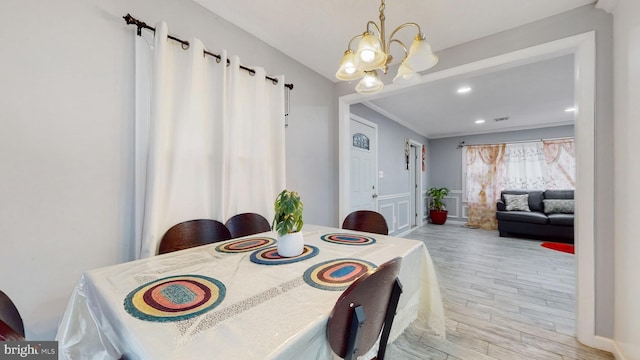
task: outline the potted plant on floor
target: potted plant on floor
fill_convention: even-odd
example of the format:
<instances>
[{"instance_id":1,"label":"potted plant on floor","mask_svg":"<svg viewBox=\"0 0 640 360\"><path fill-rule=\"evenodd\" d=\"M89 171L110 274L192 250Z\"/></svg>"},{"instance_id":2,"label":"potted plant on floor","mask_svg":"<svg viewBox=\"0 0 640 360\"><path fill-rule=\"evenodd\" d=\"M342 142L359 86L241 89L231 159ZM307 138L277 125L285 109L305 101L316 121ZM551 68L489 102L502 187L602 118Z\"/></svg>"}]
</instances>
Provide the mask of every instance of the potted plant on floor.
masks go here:
<instances>
[{"instance_id":1,"label":"potted plant on floor","mask_svg":"<svg viewBox=\"0 0 640 360\"><path fill-rule=\"evenodd\" d=\"M300 255L303 251L304 247L304 242L301 230L304 224L302 219L303 207L300 196L297 192L284 189L277 197L274 204L275 213L272 225L272 229L278 233L278 241L277 246L279 255L285 257L292 257Z\"/></svg>"},{"instance_id":2,"label":"potted plant on floor","mask_svg":"<svg viewBox=\"0 0 640 360\"><path fill-rule=\"evenodd\" d=\"M449 193L449 189L445 187L440 188L432 187L427 191L427 194L430 198L429 206L430 210L429 216L433 224L443 225L446 221L448 212L442 199Z\"/></svg>"}]
</instances>

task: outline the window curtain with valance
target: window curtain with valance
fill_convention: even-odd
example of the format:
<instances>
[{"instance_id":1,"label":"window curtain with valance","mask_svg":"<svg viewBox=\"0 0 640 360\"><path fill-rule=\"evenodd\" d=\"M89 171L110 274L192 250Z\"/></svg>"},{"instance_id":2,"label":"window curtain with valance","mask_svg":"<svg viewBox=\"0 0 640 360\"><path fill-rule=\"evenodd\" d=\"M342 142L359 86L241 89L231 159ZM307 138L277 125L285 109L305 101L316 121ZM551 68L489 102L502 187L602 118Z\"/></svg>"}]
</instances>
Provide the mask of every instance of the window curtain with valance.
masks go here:
<instances>
[{"instance_id":1,"label":"window curtain with valance","mask_svg":"<svg viewBox=\"0 0 640 360\"><path fill-rule=\"evenodd\" d=\"M464 158L463 162L466 166L466 183L464 197L466 199L468 208L468 225L478 227L485 229L493 229L497 228L497 221L495 218L495 199L499 197L504 176L504 168L502 165L505 153L505 144L466 146L464 149Z\"/></svg>"},{"instance_id":2,"label":"window curtain with valance","mask_svg":"<svg viewBox=\"0 0 640 360\"><path fill-rule=\"evenodd\" d=\"M558 190L567 189L575 189L576 180L575 175L575 144L574 139L558 139L556 140L543 140L543 146L544 156L547 168L546 189Z\"/></svg>"},{"instance_id":3,"label":"window curtain with valance","mask_svg":"<svg viewBox=\"0 0 640 360\"><path fill-rule=\"evenodd\" d=\"M136 257L141 258L155 255L159 241L168 228L179 222L201 218L211 218L222 222L239 212L257 212L268 218L273 216L272 204L276 196L285 186L284 109L284 78L279 75L277 85L265 80L265 70L254 66L255 74L240 69L240 58L227 56L226 51L221 52L219 61L210 56L204 56L204 46L200 40L194 38L186 50L180 43L168 39L168 26L162 21L156 27L155 35L145 33L136 37L135 90L136 112L135 135L135 203Z\"/></svg>"},{"instance_id":4,"label":"window curtain with valance","mask_svg":"<svg viewBox=\"0 0 640 360\"><path fill-rule=\"evenodd\" d=\"M575 161L574 138L502 144L466 146L463 153L464 197L468 207L468 225L490 230L497 229L497 221L495 217L496 203L502 190L558 190L575 189Z\"/></svg>"}]
</instances>

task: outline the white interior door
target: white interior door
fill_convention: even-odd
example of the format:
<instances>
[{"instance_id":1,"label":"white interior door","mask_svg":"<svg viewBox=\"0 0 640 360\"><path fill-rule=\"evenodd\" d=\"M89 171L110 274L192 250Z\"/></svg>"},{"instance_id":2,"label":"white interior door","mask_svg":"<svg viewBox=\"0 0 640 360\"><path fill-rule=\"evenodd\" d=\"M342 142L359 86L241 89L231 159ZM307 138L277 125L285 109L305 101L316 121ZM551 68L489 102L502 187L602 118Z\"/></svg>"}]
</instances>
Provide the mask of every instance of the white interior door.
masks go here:
<instances>
[{"instance_id":1,"label":"white interior door","mask_svg":"<svg viewBox=\"0 0 640 360\"><path fill-rule=\"evenodd\" d=\"M377 128L374 124L358 119L351 118L350 123L351 146L350 155L350 211L361 210L377 210L377 179L376 175L377 169Z\"/></svg>"}]
</instances>

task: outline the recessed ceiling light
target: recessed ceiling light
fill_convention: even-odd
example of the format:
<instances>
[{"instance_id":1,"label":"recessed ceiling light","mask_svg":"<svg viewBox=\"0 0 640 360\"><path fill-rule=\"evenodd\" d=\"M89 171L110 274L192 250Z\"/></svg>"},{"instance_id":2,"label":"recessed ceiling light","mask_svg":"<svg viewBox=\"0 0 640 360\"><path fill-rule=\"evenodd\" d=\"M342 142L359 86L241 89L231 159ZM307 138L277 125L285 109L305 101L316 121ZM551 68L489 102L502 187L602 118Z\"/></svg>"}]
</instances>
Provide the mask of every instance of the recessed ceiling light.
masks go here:
<instances>
[{"instance_id":1,"label":"recessed ceiling light","mask_svg":"<svg viewBox=\"0 0 640 360\"><path fill-rule=\"evenodd\" d=\"M470 87L466 86L464 87L460 87L457 91L457 93L462 94L470 92L472 89Z\"/></svg>"},{"instance_id":2,"label":"recessed ceiling light","mask_svg":"<svg viewBox=\"0 0 640 360\"><path fill-rule=\"evenodd\" d=\"M477 124L481 124L485 123L485 120L483 119L477 119L479 120L475 120L476 125Z\"/></svg>"},{"instance_id":3,"label":"recessed ceiling light","mask_svg":"<svg viewBox=\"0 0 640 360\"><path fill-rule=\"evenodd\" d=\"M566 108L565 111L566 112L575 112L576 110L576 108L574 107L568 107L570 108Z\"/></svg>"}]
</instances>

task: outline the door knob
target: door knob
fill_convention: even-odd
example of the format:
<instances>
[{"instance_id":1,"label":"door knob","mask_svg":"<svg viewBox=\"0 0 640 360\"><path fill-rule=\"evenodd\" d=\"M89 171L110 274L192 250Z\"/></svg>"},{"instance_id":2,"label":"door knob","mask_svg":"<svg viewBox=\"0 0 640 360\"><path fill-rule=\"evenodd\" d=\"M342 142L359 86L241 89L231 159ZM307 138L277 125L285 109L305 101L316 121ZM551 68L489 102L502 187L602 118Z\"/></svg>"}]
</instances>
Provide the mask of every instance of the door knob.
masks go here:
<instances>
[{"instance_id":1,"label":"door knob","mask_svg":"<svg viewBox=\"0 0 640 360\"><path fill-rule=\"evenodd\" d=\"M374 193L373 195L372 193L372 197L374 198L377 198L378 196L378 195Z\"/></svg>"}]
</instances>

